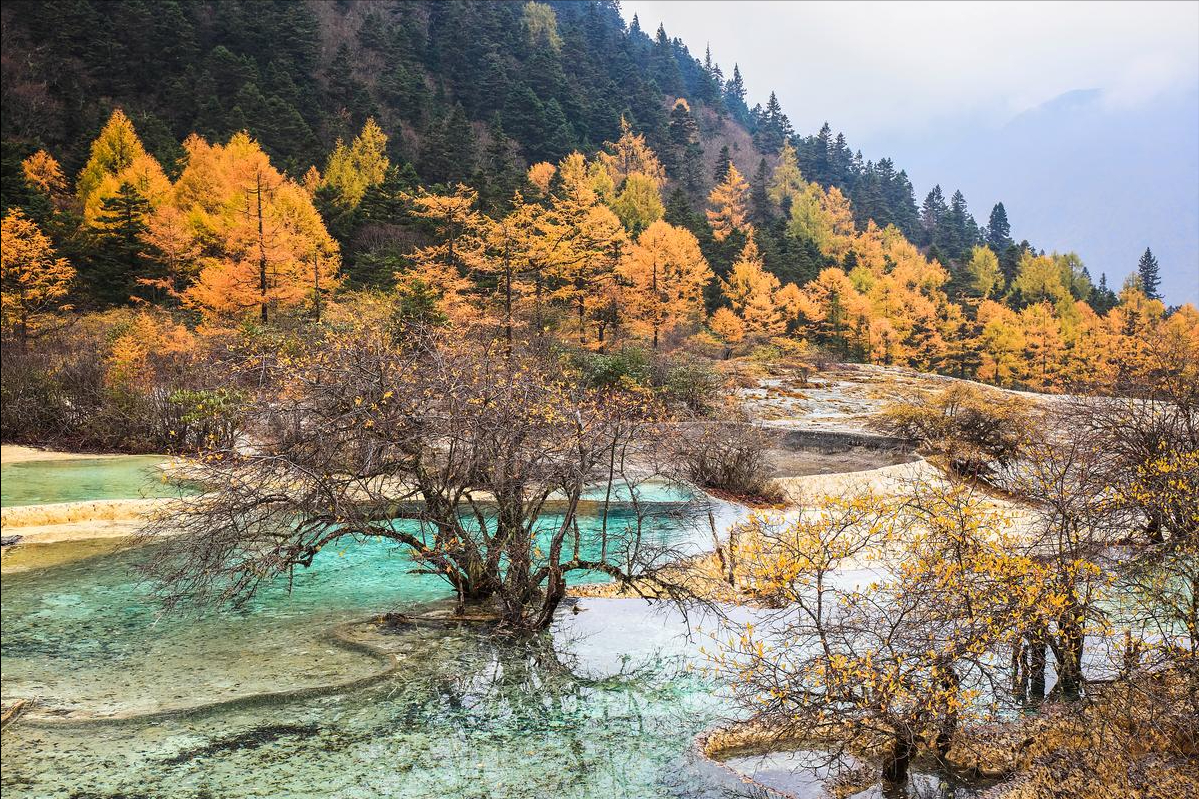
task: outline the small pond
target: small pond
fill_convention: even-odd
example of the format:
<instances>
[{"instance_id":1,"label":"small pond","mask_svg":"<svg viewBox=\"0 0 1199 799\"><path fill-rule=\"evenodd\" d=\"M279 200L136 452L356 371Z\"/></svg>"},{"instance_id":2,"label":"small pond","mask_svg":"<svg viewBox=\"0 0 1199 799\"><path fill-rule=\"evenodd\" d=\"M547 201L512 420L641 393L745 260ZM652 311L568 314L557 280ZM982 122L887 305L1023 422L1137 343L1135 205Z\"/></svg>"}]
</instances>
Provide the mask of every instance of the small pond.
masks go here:
<instances>
[{"instance_id":1,"label":"small pond","mask_svg":"<svg viewBox=\"0 0 1199 799\"><path fill-rule=\"evenodd\" d=\"M0 507L107 499L129 499L178 495L180 488L165 479L157 467L167 461L160 455L138 455L20 462L0 466Z\"/></svg>"}]
</instances>

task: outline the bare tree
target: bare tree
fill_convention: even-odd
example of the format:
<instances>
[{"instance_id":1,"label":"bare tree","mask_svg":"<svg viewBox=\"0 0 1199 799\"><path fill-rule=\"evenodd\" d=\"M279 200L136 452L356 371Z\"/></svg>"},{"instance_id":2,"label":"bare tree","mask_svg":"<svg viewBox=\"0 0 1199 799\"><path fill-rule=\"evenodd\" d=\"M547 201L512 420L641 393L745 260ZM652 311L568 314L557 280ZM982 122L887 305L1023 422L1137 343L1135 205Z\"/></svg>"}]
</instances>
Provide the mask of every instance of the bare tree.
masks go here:
<instances>
[{"instance_id":1,"label":"bare tree","mask_svg":"<svg viewBox=\"0 0 1199 799\"><path fill-rule=\"evenodd\" d=\"M243 368L258 375L260 391L245 415L249 444L206 451L195 463L195 478L209 486L206 494L181 500L146 530L145 537L163 540L145 569L157 579L168 607L187 601L245 602L266 581L291 574L336 540L378 537L397 543L411 555L414 570L439 575L453 587L460 605L486 603L507 630L532 630L546 627L565 594L568 573L600 572L622 581L652 575L670 556L670 547L648 534L642 507L629 524L615 525L606 513L599 531L586 531L578 518L585 490L599 484L602 497L627 496L656 474L656 449L663 436L656 410L641 397L581 389L555 378L551 363L532 357L503 357L474 341L457 345L412 332L411 343L398 347L384 337L360 333L261 356Z\"/></svg>"},{"instance_id":2,"label":"bare tree","mask_svg":"<svg viewBox=\"0 0 1199 799\"><path fill-rule=\"evenodd\" d=\"M921 449L945 459L946 466L961 474L984 477L1016 458L1028 429L1035 421L1035 408L1026 401L997 390L961 382L932 395L914 394L897 398L870 420L872 427L883 432L920 442Z\"/></svg>"}]
</instances>

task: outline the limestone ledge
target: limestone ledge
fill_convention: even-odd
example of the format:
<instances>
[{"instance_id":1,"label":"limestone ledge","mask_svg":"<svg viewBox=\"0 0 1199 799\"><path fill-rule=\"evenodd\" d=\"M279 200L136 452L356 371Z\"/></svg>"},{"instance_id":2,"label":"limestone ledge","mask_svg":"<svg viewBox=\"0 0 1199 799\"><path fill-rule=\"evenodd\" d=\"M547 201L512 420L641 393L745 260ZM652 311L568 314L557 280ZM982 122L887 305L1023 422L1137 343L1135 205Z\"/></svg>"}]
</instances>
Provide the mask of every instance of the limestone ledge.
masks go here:
<instances>
[{"instance_id":1,"label":"limestone ledge","mask_svg":"<svg viewBox=\"0 0 1199 799\"><path fill-rule=\"evenodd\" d=\"M6 534L18 534L24 536L33 532L30 528L58 527L101 522L142 522L152 513L172 500L168 498L130 499L96 500L8 507L0 509L0 525Z\"/></svg>"}]
</instances>

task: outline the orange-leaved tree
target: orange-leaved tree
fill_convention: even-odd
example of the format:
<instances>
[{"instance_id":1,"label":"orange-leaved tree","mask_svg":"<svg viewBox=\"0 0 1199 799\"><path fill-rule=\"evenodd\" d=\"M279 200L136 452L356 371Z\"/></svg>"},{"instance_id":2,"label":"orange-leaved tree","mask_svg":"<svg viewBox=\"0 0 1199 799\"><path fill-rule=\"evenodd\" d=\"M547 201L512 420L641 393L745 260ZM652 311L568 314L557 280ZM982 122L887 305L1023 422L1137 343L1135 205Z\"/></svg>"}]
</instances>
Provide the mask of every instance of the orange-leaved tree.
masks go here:
<instances>
[{"instance_id":1,"label":"orange-leaved tree","mask_svg":"<svg viewBox=\"0 0 1199 799\"><path fill-rule=\"evenodd\" d=\"M68 189L66 179L57 160L44 150L39 150L22 161L22 168L27 186L42 194L50 200L55 208L63 208L68 198Z\"/></svg>"},{"instance_id":2,"label":"orange-leaved tree","mask_svg":"<svg viewBox=\"0 0 1199 799\"><path fill-rule=\"evenodd\" d=\"M476 207L478 196L476 191L459 183L448 194L435 194L422 189L411 199L413 216L428 222L435 230L435 243L415 250L410 257L412 267L396 274L397 288L408 315L427 318L464 320L474 313L464 299L473 286L472 275L486 267L485 249L490 222Z\"/></svg>"},{"instance_id":3,"label":"orange-leaved tree","mask_svg":"<svg viewBox=\"0 0 1199 799\"><path fill-rule=\"evenodd\" d=\"M0 225L2 244L0 248L0 303L4 332L15 337L23 349L28 341L55 327L59 315L72 307L65 300L77 271L63 258L57 257L50 239L20 210L14 209L7 214Z\"/></svg>"},{"instance_id":4,"label":"orange-leaved tree","mask_svg":"<svg viewBox=\"0 0 1199 799\"><path fill-rule=\"evenodd\" d=\"M101 212L105 199L115 198L125 184L131 185L154 207L167 200L171 193L171 184L158 161L146 151L131 122L121 110L117 108L92 144L89 159L77 178L76 194L83 207L85 222L92 223Z\"/></svg>"},{"instance_id":5,"label":"orange-leaved tree","mask_svg":"<svg viewBox=\"0 0 1199 799\"><path fill-rule=\"evenodd\" d=\"M713 335L717 337L724 346L724 356L725 360L730 357L734 348L745 340L745 326L742 320L726 306L716 310L712 315L709 321L709 328Z\"/></svg>"},{"instance_id":6,"label":"orange-leaved tree","mask_svg":"<svg viewBox=\"0 0 1199 799\"><path fill-rule=\"evenodd\" d=\"M785 330L785 322L776 302L775 293L781 288L778 278L765 270L762 258L751 233L739 257L722 283L723 294L738 317L742 320L747 338L762 340L779 335Z\"/></svg>"},{"instance_id":7,"label":"orange-leaved tree","mask_svg":"<svg viewBox=\"0 0 1199 799\"><path fill-rule=\"evenodd\" d=\"M183 294L184 303L212 316L235 317L256 309L262 322L268 321L269 309L295 308L310 298L319 317L320 297L335 288L340 262L339 246L329 235L305 188L277 172L257 143L244 133L237 133L224 145L210 145L198 136L191 136L184 146L188 153L188 165L174 187L176 205L187 215L195 235L203 244L202 269Z\"/></svg>"},{"instance_id":8,"label":"orange-leaved tree","mask_svg":"<svg viewBox=\"0 0 1199 799\"><path fill-rule=\"evenodd\" d=\"M627 321L634 332L651 334L654 349L658 348L661 334L682 323L698 321L703 315L703 290L713 276L694 235L685 229L659 220L647 226L619 264L619 273L626 285L624 308Z\"/></svg>"},{"instance_id":9,"label":"orange-leaved tree","mask_svg":"<svg viewBox=\"0 0 1199 799\"><path fill-rule=\"evenodd\" d=\"M593 174L588 168L583 156L575 151L563 159L557 168L561 179L558 191L552 196L549 208L539 223L545 255L555 282L552 297L574 310L577 319L579 342L586 344L586 323L588 315L599 308L608 295L622 247L628 239L620 221L610 208L603 204L594 188Z\"/></svg>"},{"instance_id":10,"label":"orange-leaved tree","mask_svg":"<svg viewBox=\"0 0 1199 799\"><path fill-rule=\"evenodd\" d=\"M745 231L749 226L746 207L746 201L750 185L730 161L725 178L714 187L709 195L710 208L706 212L709 224L717 241L723 241L736 231Z\"/></svg>"},{"instance_id":11,"label":"orange-leaved tree","mask_svg":"<svg viewBox=\"0 0 1199 799\"><path fill-rule=\"evenodd\" d=\"M666 173L656 154L646 143L643 135L634 133L628 121L622 115L621 122L622 133L618 141L605 143L605 150L599 154L600 162L606 167L614 182L620 183L633 174L641 174L653 182L655 188L659 188L665 183Z\"/></svg>"}]
</instances>

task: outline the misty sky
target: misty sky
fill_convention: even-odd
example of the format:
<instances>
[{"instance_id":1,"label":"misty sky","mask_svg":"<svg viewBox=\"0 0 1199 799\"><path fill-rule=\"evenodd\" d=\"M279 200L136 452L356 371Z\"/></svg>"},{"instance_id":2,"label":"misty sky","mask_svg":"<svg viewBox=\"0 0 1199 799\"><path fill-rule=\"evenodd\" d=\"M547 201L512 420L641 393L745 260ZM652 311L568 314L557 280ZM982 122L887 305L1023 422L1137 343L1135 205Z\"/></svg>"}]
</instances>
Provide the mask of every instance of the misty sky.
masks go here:
<instances>
[{"instance_id":1,"label":"misty sky","mask_svg":"<svg viewBox=\"0 0 1199 799\"><path fill-rule=\"evenodd\" d=\"M673 2L625 0L620 4L627 20L637 13L642 28L652 35L660 21L702 59L705 43L728 76L735 61L742 68L751 106L775 91L798 132L813 133L826 119L869 159L891 154L901 168L905 160L937 164L932 153L920 153L918 147L958 149L973 136L1001 131L1009 121L1069 91L1099 89L1104 110L1115 117L1134 118L1138 111L1199 91L1199 2L913 3L871 2ZM1199 297L1199 234L1192 219L1175 228L1183 243L1161 242L1173 254L1165 287L1182 300ZM1153 116L1153 125L1179 126L1172 139L1189 149L1199 134L1199 118L1183 103L1184 112ZM983 223L991 202L1003 198L1018 229L1021 191L1004 186L1004 197L970 197L972 209ZM1191 185L1173 188L1187 200L1187 214L1199 205L1199 191L1189 167L1197 154L1184 152L1186 169L1162 171ZM934 181L953 185L955 174L922 174L909 166L919 201ZM1137 239L1113 255L1108 247L1092 254L1098 261L1110 256L1113 271L1146 245ZM1056 242L1051 226L1035 230L1048 247L1069 246L1086 255L1086 242ZM975 193L990 191L991 185L982 180ZM1153 242L1164 236L1155 228Z\"/></svg>"}]
</instances>

